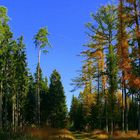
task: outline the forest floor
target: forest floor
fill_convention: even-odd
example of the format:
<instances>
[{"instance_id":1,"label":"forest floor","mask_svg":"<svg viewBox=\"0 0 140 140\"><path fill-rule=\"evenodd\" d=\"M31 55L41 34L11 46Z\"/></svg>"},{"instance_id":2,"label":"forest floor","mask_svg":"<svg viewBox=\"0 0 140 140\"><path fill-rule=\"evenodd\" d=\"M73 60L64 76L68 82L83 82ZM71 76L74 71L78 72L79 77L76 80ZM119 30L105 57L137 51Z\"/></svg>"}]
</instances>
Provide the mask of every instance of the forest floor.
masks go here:
<instances>
[{"instance_id":1,"label":"forest floor","mask_svg":"<svg viewBox=\"0 0 140 140\"><path fill-rule=\"evenodd\" d=\"M49 129L44 128L46 129L33 129L28 131L31 132L32 136L37 137L38 137L42 140L140 140L140 134L138 137L137 132L138 131L128 131L128 133L126 134L123 132L119 131L115 131L113 136L111 136L104 131L100 130L95 130L91 132L71 132L65 129L60 130L56 129L48 128Z\"/></svg>"},{"instance_id":2,"label":"forest floor","mask_svg":"<svg viewBox=\"0 0 140 140\"><path fill-rule=\"evenodd\" d=\"M122 131L116 131L113 136L111 136L105 133L104 131L97 130L89 133L85 132L73 132L73 135L76 140L140 140L140 136L138 136L136 131L130 131L126 134L121 132Z\"/></svg>"},{"instance_id":3,"label":"forest floor","mask_svg":"<svg viewBox=\"0 0 140 140\"><path fill-rule=\"evenodd\" d=\"M113 136L109 136L111 135L105 133L104 131L96 130L92 132L71 132L65 129L61 130L49 128L49 129L36 128L34 129L27 129L25 133L27 135L21 135L17 133L16 135L14 134L8 136L7 133L0 133L0 140L140 140L140 136L137 135L137 131L130 131L126 134L121 132L122 131L116 131Z\"/></svg>"}]
</instances>

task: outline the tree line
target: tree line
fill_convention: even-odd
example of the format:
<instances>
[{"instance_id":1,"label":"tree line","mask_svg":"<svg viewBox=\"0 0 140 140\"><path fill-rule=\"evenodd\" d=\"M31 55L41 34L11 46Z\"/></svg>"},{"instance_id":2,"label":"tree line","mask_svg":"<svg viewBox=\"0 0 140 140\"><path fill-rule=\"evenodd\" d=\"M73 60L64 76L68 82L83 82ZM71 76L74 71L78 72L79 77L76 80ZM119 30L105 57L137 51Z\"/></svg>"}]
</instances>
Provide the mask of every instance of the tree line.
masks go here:
<instances>
[{"instance_id":1,"label":"tree line","mask_svg":"<svg viewBox=\"0 0 140 140\"><path fill-rule=\"evenodd\" d=\"M70 117L72 128L77 130L94 129L102 129L112 134L116 130L121 130L127 133L129 129L130 130L138 130L138 134L140 134L140 4L139 0L119 0L116 5L110 4L100 7L95 14L91 13L92 21L86 24L87 31L88 43L84 45L85 48L86 49L79 54L83 57L82 67L77 77L73 79L73 84L75 87L74 91L78 88L82 88L84 90L80 92L79 97L73 97L70 112Z\"/></svg>"},{"instance_id":2,"label":"tree line","mask_svg":"<svg viewBox=\"0 0 140 140\"><path fill-rule=\"evenodd\" d=\"M46 46L50 46L48 39L48 32L47 28L41 28L34 37L34 41L35 45L38 50L38 61L35 74L31 74L28 68L27 63L26 50L23 38L23 36L19 37L17 40L13 39L13 35L8 24L9 18L7 14L7 9L1 6L0 9L0 130L12 130L15 132L21 130L26 126L42 126L47 125L53 127L64 128L66 124L67 110L66 101L63 87L60 74L55 70L51 73L49 84L46 76L44 79L40 65L40 60L41 52L46 53L47 51Z\"/></svg>"},{"instance_id":3,"label":"tree line","mask_svg":"<svg viewBox=\"0 0 140 140\"><path fill-rule=\"evenodd\" d=\"M40 58L42 53L47 53L48 51L47 47L51 46L48 39L49 34L47 28L40 28L39 30L33 38L35 46L38 50L38 60L35 74L31 74L27 66L26 49L22 36L15 40L8 24L9 19L6 8L1 6L0 9L0 130L11 130L15 131L20 130L26 126L41 126L45 125L60 128L68 127L72 130L77 130L81 131L85 130L102 129L112 134L115 130L121 130L126 132L137 129L140 135L140 2L137 0L119 0L117 5L109 4L98 9L96 13L91 15L93 21L86 24L88 41L84 46L86 49L79 54L83 57L82 67L78 76L72 80L76 90L78 88L84 89L79 93L79 97L73 96L70 111L68 114L65 96L60 74L55 69L52 73L49 80L43 76L42 71L40 66L41 60Z\"/></svg>"}]
</instances>

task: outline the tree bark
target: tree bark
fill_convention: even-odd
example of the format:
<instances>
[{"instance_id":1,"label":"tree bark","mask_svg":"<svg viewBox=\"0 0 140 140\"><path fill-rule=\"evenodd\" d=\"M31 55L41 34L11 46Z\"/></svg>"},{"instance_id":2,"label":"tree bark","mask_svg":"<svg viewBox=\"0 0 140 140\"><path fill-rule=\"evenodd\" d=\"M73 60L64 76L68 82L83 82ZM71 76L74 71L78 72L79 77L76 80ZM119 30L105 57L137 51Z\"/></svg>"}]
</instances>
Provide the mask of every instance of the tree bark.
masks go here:
<instances>
[{"instance_id":1,"label":"tree bark","mask_svg":"<svg viewBox=\"0 0 140 140\"><path fill-rule=\"evenodd\" d=\"M105 118L106 122L105 120L106 125L105 123L106 129L107 134L108 133L108 129L109 131L108 126L108 116L107 103L108 105L107 98L107 93L105 93L105 116L106 114Z\"/></svg>"},{"instance_id":2,"label":"tree bark","mask_svg":"<svg viewBox=\"0 0 140 140\"><path fill-rule=\"evenodd\" d=\"M139 91L138 98L138 135L140 135L140 93Z\"/></svg>"},{"instance_id":3,"label":"tree bark","mask_svg":"<svg viewBox=\"0 0 140 140\"><path fill-rule=\"evenodd\" d=\"M135 17L136 29L136 35L138 46L138 55L140 56L140 30L139 25L140 27L139 23L138 12L138 6L136 0L134 0L133 4L135 13ZM138 134L140 134L140 100L139 102L140 98L140 94L139 96L140 92L140 88L138 91ZM140 72L140 57L139 58L139 74Z\"/></svg>"},{"instance_id":4,"label":"tree bark","mask_svg":"<svg viewBox=\"0 0 140 140\"><path fill-rule=\"evenodd\" d=\"M128 110L127 97L126 88L124 88L125 100L125 133L129 132L128 131Z\"/></svg>"},{"instance_id":5,"label":"tree bark","mask_svg":"<svg viewBox=\"0 0 140 140\"><path fill-rule=\"evenodd\" d=\"M124 97L123 86L122 89L122 131L124 131Z\"/></svg>"},{"instance_id":6,"label":"tree bark","mask_svg":"<svg viewBox=\"0 0 140 140\"><path fill-rule=\"evenodd\" d=\"M97 98L98 105L99 107L100 97L100 81L99 68L99 62L98 64L98 82L97 80L98 84L98 93L97 97L98 99ZM101 125L101 113L100 115L101 111L101 108L99 108L99 113L100 111L98 118L99 116L99 128L100 130L102 126Z\"/></svg>"},{"instance_id":7,"label":"tree bark","mask_svg":"<svg viewBox=\"0 0 140 140\"><path fill-rule=\"evenodd\" d=\"M15 132L15 106L14 99L13 99L12 112L12 124L13 132Z\"/></svg>"},{"instance_id":8,"label":"tree bark","mask_svg":"<svg viewBox=\"0 0 140 140\"><path fill-rule=\"evenodd\" d=\"M0 82L0 131L2 128L2 82Z\"/></svg>"},{"instance_id":9,"label":"tree bark","mask_svg":"<svg viewBox=\"0 0 140 140\"><path fill-rule=\"evenodd\" d=\"M113 127L114 129L113 124L113 119L111 119L111 131L110 132L112 136L113 134L113 130L114 132Z\"/></svg>"},{"instance_id":10,"label":"tree bark","mask_svg":"<svg viewBox=\"0 0 140 140\"><path fill-rule=\"evenodd\" d=\"M38 49L38 63L37 76L37 124L40 125L40 59L41 51L39 47Z\"/></svg>"}]
</instances>

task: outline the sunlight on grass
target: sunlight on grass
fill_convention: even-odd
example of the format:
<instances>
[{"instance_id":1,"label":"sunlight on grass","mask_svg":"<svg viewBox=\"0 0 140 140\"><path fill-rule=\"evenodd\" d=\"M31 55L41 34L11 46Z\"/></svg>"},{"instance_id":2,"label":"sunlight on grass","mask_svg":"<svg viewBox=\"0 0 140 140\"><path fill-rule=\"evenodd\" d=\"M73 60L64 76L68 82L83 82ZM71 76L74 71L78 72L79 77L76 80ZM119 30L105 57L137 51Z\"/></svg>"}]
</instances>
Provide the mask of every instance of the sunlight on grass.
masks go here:
<instances>
[{"instance_id":1,"label":"sunlight on grass","mask_svg":"<svg viewBox=\"0 0 140 140\"><path fill-rule=\"evenodd\" d=\"M61 129L60 131L60 129L46 128L29 128L25 131L30 134L31 134L32 137L36 137L41 139L56 140L58 139L61 140L59 139L64 140L75 140L71 132L65 129Z\"/></svg>"},{"instance_id":2,"label":"sunlight on grass","mask_svg":"<svg viewBox=\"0 0 140 140\"><path fill-rule=\"evenodd\" d=\"M75 132L71 133L71 132L65 129L61 129L43 128L27 128L24 134L16 133L15 134L9 133L0 133L0 140L140 140L140 136L137 135L137 131L128 131L128 133L126 134L120 131L115 131L113 135L114 136L111 136L104 131L100 130L95 130L89 133L85 132Z\"/></svg>"},{"instance_id":3,"label":"sunlight on grass","mask_svg":"<svg viewBox=\"0 0 140 140\"><path fill-rule=\"evenodd\" d=\"M100 130L96 130L94 131L89 133L83 132L73 132L73 134L76 139L77 140L140 140L140 136L137 135L137 131L130 131L126 134L120 131L115 131L113 136L111 136L104 131Z\"/></svg>"},{"instance_id":4,"label":"sunlight on grass","mask_svg":"<svg viewBox=\"0 0 140 140\"><path fill-rule=\"evenodd\" d=\"M129 139L132 140L140 140L140 134L138 137L137 132L138 131L128 131L128 133L123 132L119 131L116 131L114 134L113 138L116 139L120 139L124 140L122 139L126 140L124 139L129 140Z\"/></svg>"}]
</instances>

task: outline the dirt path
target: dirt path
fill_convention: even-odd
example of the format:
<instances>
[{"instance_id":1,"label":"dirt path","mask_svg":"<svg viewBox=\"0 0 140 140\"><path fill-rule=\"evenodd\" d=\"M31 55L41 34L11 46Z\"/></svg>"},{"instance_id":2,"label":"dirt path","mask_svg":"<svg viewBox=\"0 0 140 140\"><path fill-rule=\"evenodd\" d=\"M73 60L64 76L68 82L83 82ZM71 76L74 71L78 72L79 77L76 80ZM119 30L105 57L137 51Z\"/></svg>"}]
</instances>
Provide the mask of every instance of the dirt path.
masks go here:
<instances>
[{"instance_id":1,"label":"dirt path","mask_svg":"<svg viewBox=\"0 0 140 140\"><path fill-rule=\"evenodd\" d=\"M97 140L93 137L94 136L89 133L87 133L83 132L85 133L81 132L73 132L73 134L76 140Z\"/></svg>"}]
</instances>

